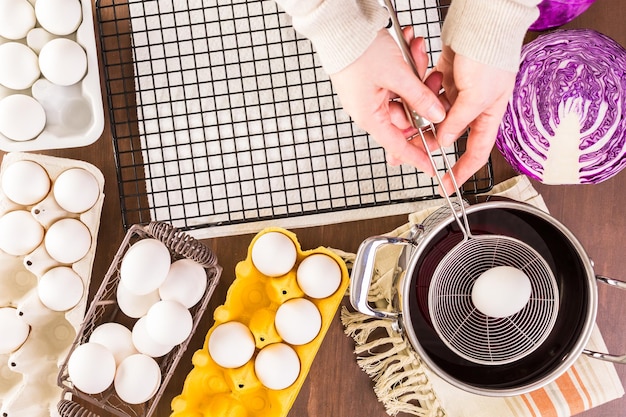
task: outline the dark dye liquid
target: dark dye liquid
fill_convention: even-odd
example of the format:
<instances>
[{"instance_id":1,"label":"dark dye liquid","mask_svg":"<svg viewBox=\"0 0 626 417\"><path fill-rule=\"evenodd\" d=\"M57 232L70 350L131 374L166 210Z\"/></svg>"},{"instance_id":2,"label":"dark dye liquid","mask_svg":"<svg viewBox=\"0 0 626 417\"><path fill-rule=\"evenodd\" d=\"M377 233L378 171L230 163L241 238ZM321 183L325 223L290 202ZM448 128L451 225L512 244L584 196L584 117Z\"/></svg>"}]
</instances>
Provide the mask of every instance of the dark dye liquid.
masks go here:
<instances>
[{"instance_id":1,"label":"dark dye liquid","mask_svg":"<svg viewBox=\"0 0 626 417\"><path fill-rule=\"evenodd\" d=\"M411 322L420 344L427 354L444 372L465 383L487 389L514 388L537 379L558 366L562 359L571 353L570 349L576 342L588 310L589 295L583 263L570 242L556 227L545 220L524 211L498 208L467 213L473 235L494 234L515 238L534 248L547 263L555 276L560 295L559 315L551 334L539 348L527 356L509 364L501 365L480 365L459 357L444 344L433 329L428 310L428 292L433 273L443 258L464 238L455 221L444 228L429 240L416 264L413 275L413 293L409 295Z\"/></svg>"}]
</instances>

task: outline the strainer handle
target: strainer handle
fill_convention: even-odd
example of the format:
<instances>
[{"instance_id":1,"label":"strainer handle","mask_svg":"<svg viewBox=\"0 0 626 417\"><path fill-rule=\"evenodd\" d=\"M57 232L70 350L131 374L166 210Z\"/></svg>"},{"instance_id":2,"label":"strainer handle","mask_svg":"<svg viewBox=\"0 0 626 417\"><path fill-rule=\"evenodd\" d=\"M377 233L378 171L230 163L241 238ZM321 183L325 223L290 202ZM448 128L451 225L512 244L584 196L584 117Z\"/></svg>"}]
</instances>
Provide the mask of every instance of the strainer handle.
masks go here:
<instances>
[{"instance_id":1,"label":"strainer handle","mask_svg":"<svg viewBox=\"0 0 626 417\"><path fill-rule=\"evenodd\" d=\"M381 319L397 320L399 313L395 311L384 311L374 309L368 302L368 297L375 269L376 252L381 247L389 244L414 245L413 240L399 237L375 236L367 239L361 244L357 252L351 274L350 293L350 300L353 307L359 312L366 315Z\"/></svg>"},{"instance_id":2,"label":"strainer handle","mask_svg":"<svg viewBox=\"0 0 626 417\"><path fill-rule=\"evenodd\" d=\"M626 355L614 355L606 353L602 353L588 350L584 349L582 353L592 358L610 362L620 364L626 364Z\"/></svg>"},{"instance_id":3,"label":"strainer handle","mask_svg":"<svg viewBox=\"0 0 626 417\"><path fill-rule=\"evenodd\" d=\"M452 170L452 166L440 142L437 140L438 146L445 168L449 174L453 186L453 190L446 190L442 178L425 137L425 133L430 131L435 138L437 138L436 131L434 124L427 119L420 115L403 102L405 112L412 126L419 131L415 136L419 136L430 163L433 168L444 197L448 205L451 209L457 223L466 240L471 237L471 231L461 195L461 191ZM398 20L394 5L391 0L381 0L380 2L389 12L391 25L390 29L390 33L400 50L405 61L420 80L423 81L410 51L410 47L404 37L401 26ZM451 198L450 194L456 194L459 204L460 213L456 210ZM411 141L414 137L406 139Z\"/></svg>"},{"instance_id":4,"label":"strainer handle","mask_svg":"<svg viewBox=\"0 0 626 417\"><path fill-rule=\"evenodd\" d=\"M596 275L596 280L605 284L624 290L626 290L626 282L619 280L600 275Z\"/></svg>"},{"instance_id":5,"label":"strainer handle","mask_svg":"<svg viewBox=\"0 0 626 417\"><path fill-rule=\"evenodd\" d=\"M615 355L607 353L603 353L584 349L582 353L592 358L619 364L626 364L626 355ZM600 275L596 275L596 280L603 283L619 289L626 290L626 282L619 280Z\"/></svg>"}]
</instances>

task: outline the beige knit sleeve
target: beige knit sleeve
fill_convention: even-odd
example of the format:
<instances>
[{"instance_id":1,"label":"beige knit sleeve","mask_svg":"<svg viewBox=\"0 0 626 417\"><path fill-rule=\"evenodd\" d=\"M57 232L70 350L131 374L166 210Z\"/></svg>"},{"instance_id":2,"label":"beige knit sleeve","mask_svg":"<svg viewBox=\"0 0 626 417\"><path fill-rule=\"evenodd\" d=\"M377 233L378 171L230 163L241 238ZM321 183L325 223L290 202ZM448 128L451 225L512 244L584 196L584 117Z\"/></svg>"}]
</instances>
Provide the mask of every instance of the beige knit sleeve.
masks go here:
<instances>
[{"instance_id":1,"label":"beige knit sleeve","mask_svg":"<svg viewBox=\"0 0 626 417\"><path fill-rule=\"evenodd\" d=\"M369 46L373 41L378 31L387 25L389 18L387 10L380 5L377 0L275 0L292 18L292 25L296 31L311 40L325 71L330 75L341 70L357 59Z\"/></svg>"},{"instance_id":2,"label":"beige knit sleeve","mask_svg":"<svg viewBox=\"0 0 626 417\"><path fill-rule=\"evenodd\" d=\"M527 29L537 18L539 14L537 6L540 0L452 0L443 26L442 37L444 45L449 45L455 53L468 57L483 63L515 72L518 70L522 44Z\"/></svg>"}]
</instances>

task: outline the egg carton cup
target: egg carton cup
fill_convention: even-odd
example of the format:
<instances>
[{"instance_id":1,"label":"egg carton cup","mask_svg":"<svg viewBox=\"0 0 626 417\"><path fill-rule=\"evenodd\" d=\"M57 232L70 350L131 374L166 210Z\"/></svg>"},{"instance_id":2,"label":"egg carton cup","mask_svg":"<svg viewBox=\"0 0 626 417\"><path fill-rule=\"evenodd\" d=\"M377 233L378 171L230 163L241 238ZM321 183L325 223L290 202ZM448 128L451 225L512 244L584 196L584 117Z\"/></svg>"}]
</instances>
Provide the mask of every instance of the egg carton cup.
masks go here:
<instances>
[{"instance_id":1,"label":"egg carton cup","mask_svg":"<svg viewBox=\"0 0 626 417\"><path fill-rule=\"evenodd\" d=\"M15 91L0 85L0 100L14 94L24 94L35 98L42 106L46 114L46 124L42 132L35 139L24 141L15 141L0 133L0 148L6 152L33 151L51 149L60 149L85 146L95 142L102 134L104 127L104 111L97 54L96 39L93 18L93 8L91 0L81 0L82 20L75 33L65 36L51 35L52 39L57 38L67 38L76 42L85 50L87 59L87 67L85 75L78 83L68 86L62 86L51 83L42 75L30 89ZM0 37L0 44L11 41ZM26 38L15 42L27 43ZM41 28L38 22L35 29ZM42 1L46 0L36 0L30 2Z\"/></svg>"},{"instance_id":2,"label":"egg carton cup","mask_svg":"<svg viewBox=\"0 0 626 417\"><path fill-rule=\"evenodd\" d=\"M59 414L64 417L98 417L98 411L92 411L94 407L111 415L123 417L148 417L153 414L177 365L184 353L207 307L221 275L222 269L217 263L217 258L209 248L187 234L163 222L152 222L147 225L132 225L126 234L87 312L83 323L66 357L59 370L57 384L64 390L58 405ZM136 320L126 317L118 305L116 295L120 277L121 264L125 254L131 246L140 240L148 238L157 239L164 243L169 250L173 261L186 258L197 262L205 268L207 277L207 285L201 300L189 310L193 319L192 331L188 338L163 357L156 359L161 371L161 383L158 391L149 401L138 405L132 405L122 401L116 393L113 385L100 394L85 394L74 387L68 373L68 361L75 348L88 341L95 328L102 324L110 322L131 323ZM85 401L90 407L82 406ZM76 399L82 400L79 404Z\"/></svg>"},{"instance_id":3,"label":"egg carton cup","mask_svg":"<svg viewBox=\"0 0 626 417\"><path fill-rule=\"evenodd\" d=\"M269 227L258 233L251 242L246 259L238 263L235 269L236 277L228 290L225 302L214 311L214 325L208 330L203 348L194 353L192 360L194 366L186 378L182 393L172 400L172 417L226 415L224 416L245 415L249 417L283 417L288 414L309 372L310 368L349 285L349 275L347 267L342 259L329 249L324 247L303 251L294 233L278 227ZM236 320L246 325L254 336L256 351L252 360L237 368L223 368L214 361L207 348L211 334L220 324ZM287 301L302 297L314 303L321 315L321 329L315 338L306 344L290 345L281 338L274 325L274 318L279 306ZM265 387L254 373L254 358L261 349L275 343L286 343L294 349L300 361L300 372L294 383L286 388L276 390ZM255 242L266 233L279 232L290 238L296 247L296 265L286 274L279 277L268 277L255 268L251 254ZM304 259L312 254L325 254L336 261L341 271L341 280L336 292L325 298L309 298L298 285L296 275L297 268Z\"/></svg>"},{"instance_id":4,"label":"egg carton cup","mask_svg":"<svg viewBox=\"0 0 626 417\"><path fill-rule=\"evenodd\" d=\"M9 200L0 187L0 216L14 210L29 210L46 229L56 220L67 217L78 218L88 227L92 237L90 249L84 257L70 266L82 278L84 287L83 296L75 307L65 312L52 311L42 304L37 293L38 280L48 270L59 265L46 253L43 243L31 253L24 256L14 256L0 250L0 307L14 307L30 327L29 336L20 348L10 354L0 355L0 414L9 417L36 417L59 416L55 406L61 392L56 383L56 373L82 322L86 307L104 196L104 177L96 167L83 161L26 153L8 153L3 158L0 168L0 180L6 168L15 162L25 160L36 162L46 170L52 182L64 171L71 168L82 168L93 174L99 183L100 195L94 207L79 215L62 211L54 201L52 191L40 202L32 206L21 206Z\"/></svg>"}]
</instances>

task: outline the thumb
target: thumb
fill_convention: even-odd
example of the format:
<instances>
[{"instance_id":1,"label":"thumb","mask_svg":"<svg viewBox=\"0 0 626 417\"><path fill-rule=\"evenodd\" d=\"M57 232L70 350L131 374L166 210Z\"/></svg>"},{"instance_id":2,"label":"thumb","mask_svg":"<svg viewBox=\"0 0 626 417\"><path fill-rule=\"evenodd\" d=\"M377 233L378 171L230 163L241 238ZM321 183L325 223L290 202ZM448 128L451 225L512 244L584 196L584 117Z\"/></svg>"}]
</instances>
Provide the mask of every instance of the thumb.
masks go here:
<instances>
[{"instance_id":1,"label":"thumb","mask_svg":"<svg viewBox=\"0 0 626 417\"><path fill-rule=\"evenodd\" d=\"M442 146L451 146L461 134L466 130L470 123L478 117L484 109L476 105L475 101L470 98L462 92L460 92L447 114L444 120L438 125L438 139Z\"/></svg>"}]
</instances>

